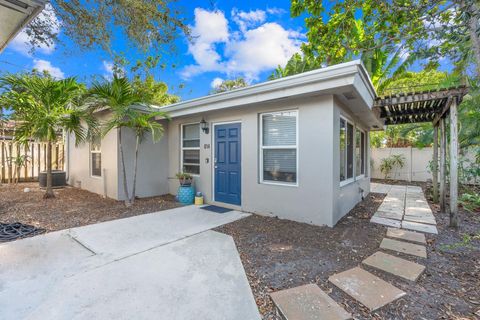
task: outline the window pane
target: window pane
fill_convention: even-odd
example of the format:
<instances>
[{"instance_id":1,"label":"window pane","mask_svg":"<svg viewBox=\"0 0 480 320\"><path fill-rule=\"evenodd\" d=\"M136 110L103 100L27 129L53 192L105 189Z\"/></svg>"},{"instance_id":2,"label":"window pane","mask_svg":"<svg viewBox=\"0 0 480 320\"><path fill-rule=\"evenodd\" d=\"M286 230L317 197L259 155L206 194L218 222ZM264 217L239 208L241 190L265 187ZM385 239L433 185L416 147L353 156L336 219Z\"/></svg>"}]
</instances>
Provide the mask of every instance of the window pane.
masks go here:
<instances>
[{"instance_id":1,"label":"window pane","mask_svg":"<svg viewBox=\"0 0 480 320\"><path fill-rule=\"evenodd\" d=\"M352 178L353 176L353 148L353 136L354 138L353 129L353 125L347 122L347 179Z\"/></svg>"},{"instance_id":2,"label":"window pane","mask_svg":"<svg viewBox=\"0 0 480 320\"><path fill-rule=\"evenodd\" d=\"M362 174L362 168L363 162L362 164L361 145L361 141L362 137L361 136L362 132L361 131L357 129L355 139L356 139L355 154L356 168L355 175L358 176Z\"/></svg>"},{"instance_id":3,"label":"window pane","mask_svg":"<svg viewBox=\"0 0 480 320\"><path fill-rule=\"evenodd\" d=\"M296 162L296 149L263 149L263 180L268 181L274 181L291 183L295 183L297 180L296 171L297 173Z\"/></svg>"},{"instance_id":4,"label":"window pane","mask_svg":"<svg viewBox=\"0 0 480 320\"><path fill-rule=\"evenodd\" d=\"M92 176L101 176L101 153L91 153L91 164Z\"/></svg>"},{"instance_id":5,"label":"window pane","mask_svg":"<svg viewBox=\"0 0 480 320\"><path fill-rule=\"evenodd\" d=\"M279 112L281 113L270 114L266 114L262 115L263 137L263 146L292 146L296 145L296 122L297 112Z\"/></svg>"},{"instance_id":6,"label":"window pane","mask_svg":"<svg viewBox=\"0 0 480 320\"><path fill-rule=\"evenodd\" d=\"M183 168L183 172L192 174L196 174L196 175L200 174L200 166L198 165L184 165Z\"/></svg>"},{"instance_id":7,"label":"window pane","mask_svg":"<svg viewBox=\"0 0 480 320\"><path fill-rule=\"evenodd\" d=\"M186 164L200 164L200 151L198 150L183 150L183 163Z\"/></svg>"},{"instance_id":8,"label":"window pane","mask_svg":"<svg viewBox=\"0 0 480 320\"><path fill-rule=\"evenodd\" d=\"M200 128L199 124L191 124L189 125L184 125L183 128L183 147L200 147Z\"/></svg>"},{"instance_id":9,"label":"window pane","mask_svg":"<svg viewBox=\"0 0 480 320\"><path fill-rule=\"evenodd\" d=\"M340 119L340 181L344 181L346 178L346 170L345 166L346 160L346 130L345 121L344 119Z\"/></svg>"}]
</instances>

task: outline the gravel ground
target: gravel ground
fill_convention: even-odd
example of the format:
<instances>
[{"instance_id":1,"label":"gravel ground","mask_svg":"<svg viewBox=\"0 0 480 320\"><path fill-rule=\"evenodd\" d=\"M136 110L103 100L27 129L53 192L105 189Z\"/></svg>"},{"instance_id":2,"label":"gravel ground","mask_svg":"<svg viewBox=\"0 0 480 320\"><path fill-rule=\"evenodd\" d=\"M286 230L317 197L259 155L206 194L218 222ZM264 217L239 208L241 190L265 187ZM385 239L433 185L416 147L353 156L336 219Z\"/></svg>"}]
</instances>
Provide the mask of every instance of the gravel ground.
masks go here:
<instances>
[{"instance_id":1,"label":"gravel ground","mask_svg":"<svg viewBox=\"0 0 480 320\"><path fill-rule=\"evenodd\" d=\"M164 210L173 208L178 206L172 196L161 196L141 199L137 199L132 207L126 208L123 202L105 198L93 193L75 188L69 187L55 190L56 199L43 199L44 191L40 190L37 183L21 183L17 185L0 185L0 222L5 223L19 222L52 231L76 227L116 219ZM27 187L32 191L27 193L22 191Z\"/></svg>"},{"instance_id":2,"label":"gravel ground","mask_svg":"<svg viewBox=\"0 0 480 320\"><path fill-rule=\"evenodd\" d=\"M334 273L344 271L359 265L361 261L378 250L380 243L386 232L386 227L369 223L369 218L374 214L385 195L372 193L333 228L312 226L300 223L255 215L218 228L217 230L230 235L234 238L260 311L264 320L279 319L268 296L270 292L315 282L334 299L357 319L480 319L480 240L473 240L468 247L456 247L465 234L473 236L480 233L480 217L461 210L461 227L457 230L448 229L448 218L446 214L438 213L438 206L431 205L437 220L440 234L436 236L428 236L428 259L420 262L427 265L427 270L416 283L407 282L384 273L365 267L369 271L407 292L406 296L372 313L328 282L328 277ZM410 260L416 260L410 256L404 256Z\"/></svg>"}]
</instances>

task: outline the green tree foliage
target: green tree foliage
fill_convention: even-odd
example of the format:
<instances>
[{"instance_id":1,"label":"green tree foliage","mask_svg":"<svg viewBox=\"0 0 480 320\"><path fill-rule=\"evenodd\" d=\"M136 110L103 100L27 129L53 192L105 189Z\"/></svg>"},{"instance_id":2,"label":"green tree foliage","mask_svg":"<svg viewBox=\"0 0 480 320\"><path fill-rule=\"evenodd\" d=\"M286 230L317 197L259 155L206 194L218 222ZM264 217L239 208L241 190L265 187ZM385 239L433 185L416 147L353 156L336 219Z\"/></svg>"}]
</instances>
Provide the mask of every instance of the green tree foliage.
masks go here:
<instances>
[{"instance_id":1,"label":"green tree foliage","mask_svg":"<svg viewBox=\"0 0 480 320\"><path fill-rule=\"evenodd\" d=\"M235 79L229 80L225 80L219 85L212 90L212 93L220 93L248 86L248 84L245 80L245 79L240 77Z\"/></svg>"},{"instance_id":2,"label":"green tree foliage","mask_svg":"<svg viewBox=\"0 0 480 320\"><path fill-rule=\"evenodd\" d=\"M123 177L123 183L125 198L125 206L131 206L135 199L138 156L139 147L146 134L151 135L153 142L157 142L161 139L164 130L163 125L156 120L157 117L168 118L165 113L151 107L152 99L158 99L149 89L149 85L131 84L127 78L114 76L112 81L95 82L89 93L91 103L97 107L108 107L111 112L111 117L103 125L102 135L104 136L113 129L118 129L119 147L121 158ZM130 195L128 186L125 162L123 134L124 130L130 130L134 132L136 139L133 169L133 184L131 196Z\"/></svg>"},{"instance_id":3,"label":"green tree foliage","mask_svg":"<svg viewBox=\"0 0 480 320\"><path fill-rule=\"evenodd\" d=\"M93 0L55 0L50 1L54 14L45 15L41 18L36 18L25 28L30 37L31 46L51 45L53 40L57 40L61 22L61 31L71 40L83 49L90 49L98 47L110 52L111 44L115 37L115 31L120 29L124 38L132 45L145 51L161 49L166 44L170 45L182 32L188 34L188 29L179 11L173 7L173 0L164 0L160 1L150 0L121 0L115 1Z\"/></svg>"},{"instance_id":4,"label":"green tree foliage","mask_svg":"<svg viewBox=\"0 0 480 320\"><path fill-rule=\"evenodd\" d=\"M456 0L452 1L440 0L398 0L388 1L366 0L352 0L338 1L334 3L314 0L291 0L291 14L295 17L306 15L305 22L308 30L307 34L308 42L301 47L306 56L315 58L327 65L335 64L379 48L394 47L399 47L408 52L435 59L443 57L449 57L460 67L464 69L468 63L475 61L480 70L480 34L479 21L480 13L477 1Z\"/></svg>"},{"instance_id":5,"label":"green tree foliage","mask_svg":"<svg viewBox=\"0 0 480 320\"><path fill-rule=\"evenodd\" d=\"M269 77L269 80L272 80L301 73L309 71L320 68L321 64L315 59L310 58L303 56L296 52L289 60L285 66L285 68L279 65Z\"/></svg>"},{"instance_id":6,"label":"green tree foliage","mask_svg":"<svg viewBox=\"0 0 480 320\"><path fill-rule=\"evenodd\" d=\"M90 109L82 107L82 98L85 91L85 87L72 78L57 80L47 74L10 74L0 78L0 85L4 91L0 98L0 104L13 112L11 118L16 121L18 126L15 131L15 139L22 143L26 143L31 139L47 143L47 185L45 198L54 197L52 186L52 145L58 138L58 133L63 131L75 135L77 143L87 140L97 128L97 123ZM88 124L86 128L82 125L82 121Z\"/></svg>"},{"instance_id":7,"label":"green tree foliage","mask_svg":"<svg viewBox=\"0 0 480 320\"><path fill-rule=\"evenodd\" d=\"M168 85L163 82L156 82L152 75L147 75L144 81L138 76L133 79L132 85L133 89L139 93L145 100L154 105L161 106L170 104L175 103L180 101L180 97L168 93Z\"/></svg>"},{"instance_id":8,"label":"green tree foliage","mask_svg":"<svg viewBox=\"0 0 480 320\"><path fill-rule=\"evenodd\" d=\"M412 55L405 57L400 48L386 47L363 52L360 58L367 70L378 93L382 93L384 89L394 80L402 76L417 58ZM285 67L278 66L274 72L269 78L271 80L300 73L317 69L323 67L319 60L308 56L303 56L297 53L290 58Z\"/></svg>"}]
</instances>

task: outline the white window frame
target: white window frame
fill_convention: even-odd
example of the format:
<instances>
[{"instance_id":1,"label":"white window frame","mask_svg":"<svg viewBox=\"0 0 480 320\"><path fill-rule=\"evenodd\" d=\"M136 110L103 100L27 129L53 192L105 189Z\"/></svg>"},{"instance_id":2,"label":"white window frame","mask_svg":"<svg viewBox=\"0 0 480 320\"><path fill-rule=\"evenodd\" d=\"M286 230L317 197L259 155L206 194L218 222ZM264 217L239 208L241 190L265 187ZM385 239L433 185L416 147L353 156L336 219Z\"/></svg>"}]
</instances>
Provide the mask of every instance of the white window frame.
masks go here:
<instances>
[{"instance_id":1,"label":"white window frame","mask_svg":"<svg viewBox=\"0 0 480 320\"><path fill-rule=\"evenodd\" d=\"M342 187L355 181L355 163L356 165L355 158L355 131L354 130L353 138L353 165L353 174L351 178L348 178L342 181L340 181L340 186ZM350 123L351 126L352 124L353 131L356 127L354 123L345 117L341 115L339 121L339 125L342 118L345 122L345 138L347 141L348 135L348 125L346 124ZM345 175L347 178L348 166L347 145L346 143L345 150ZM339 142L340 140L340 132L339 134ZM339 147L338 153L340 151ZM340 125L339 128L340 130ZM339 146L340 147L340 143Z\"/></svg>"},{"instance_id":2,"label":"white window frame","mask_svg":"<svg viewBox=\"0 0 480 320\"><path fill-rule=\"evenodd\" d=\"M355 163L354 172L355 180L357 180L365 178L366 168L366 159L367 149L366 132L361 128L357 126L355 128L354 157ZM363 165L364 173L361 173L361 169L359 174L355 171L357 171L356 160L357 162L356 155L356 149L357 145L356 134L357 130L362 133L363 133L364 137L364 145L365 147L363 159ZM361 143L360 145L360 157L361 155ZM360 141L361 139L361 134L360 136Z\"/></svg>"},{"instance_id":3,"label":"white window frame","mask_svg":"<svg viewBox=\"0 0 480 320\"><path fill-rule=\"evenodd\" d=\"M260 182L261 184L294 187L299 187L299 123L299 112L297 108L292 110L283 110L261 113L259 115L259 133L260 137L259 150L259 169ZM287 112L292 112L296 114L296 139L295 146L263 146L263 115L272 115L279 114ZM279 182L268 180L264 180L263 168L264 164L263 159L263 150L270 149L276 150L279 149L284 150L288 149L289 150L296 149L296 183Z\"/></svg>"},{"instance_id":4,"label":"white window frame","mask_svg":"<svg viewBox=\"0 0 480 320\"><path fill-rule=\"evenodd\" d=\"M102 155L101 151L102 145L101 147L102 142L100 137L100 145L98 149L93 148L94 145L93 142L90 142L89 147L89 161L90 173L90 177L95 178L102 178L102 166L103 168L102 164L100 170L100 175L94 175L93 172L93 164L92 166L93 159L92 155L95 154L100 154L100 161L102 161Z\"/></svg>"},{"instance_id":5,"label":"white window frame","mask_svg":"<svg viewBox=\"0 0 480 320\"><path fill-rule=\"evenodd\" d=\"M201 150L200 146L201 146L200 142L201 140L200 135L201 137L201 127L200 122L194 122L190 123L187 123L181 124L180 129L180 169L179 171L183 172L183 168L184 164L183 159L183 151L186 150L198 150L199 152L199 159L200 161L200 156ZM199 147L183 147L183 135L184 129L183 131L184 126L191 125L197 125L198 123L199 129ZM199 167L199 174L191 174L192 176L199 177L201 173L201 160L198 165ZM188 164L191 165L197 165L195 164Z\"/></svg>"}]
</instances>

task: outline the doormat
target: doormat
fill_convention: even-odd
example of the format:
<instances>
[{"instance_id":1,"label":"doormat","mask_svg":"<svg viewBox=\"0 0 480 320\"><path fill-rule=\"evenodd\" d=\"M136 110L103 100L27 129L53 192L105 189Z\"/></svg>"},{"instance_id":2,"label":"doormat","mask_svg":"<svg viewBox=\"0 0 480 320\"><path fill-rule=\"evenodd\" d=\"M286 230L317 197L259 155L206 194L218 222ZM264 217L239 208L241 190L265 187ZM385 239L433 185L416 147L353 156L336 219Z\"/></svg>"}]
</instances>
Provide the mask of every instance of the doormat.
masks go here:
<instances>
[{"instance_id":1,"label":"doormat","mask_svg":"<svg viewBox=\"0 0 480 320\"><path fill-rule=\"evenodd\" d=\"M15 222L17 223L0 223L0 242L5 242L12 241L17 239L40 234L45 232L45 229L40 229L30 225L26 225L21 223Z\"/></svg>"},{"instance_id":2,"label":"doormat","mask_svg":"<svg viewBox=\"0 0 480 320\"><path fill-rule=\"evenodd\" d=\"M213 205L208 205L200 208L202 209L218 213L225 213L230 211L234 211L232 209L221 207Z\"/></svg>"}]
</instances>

